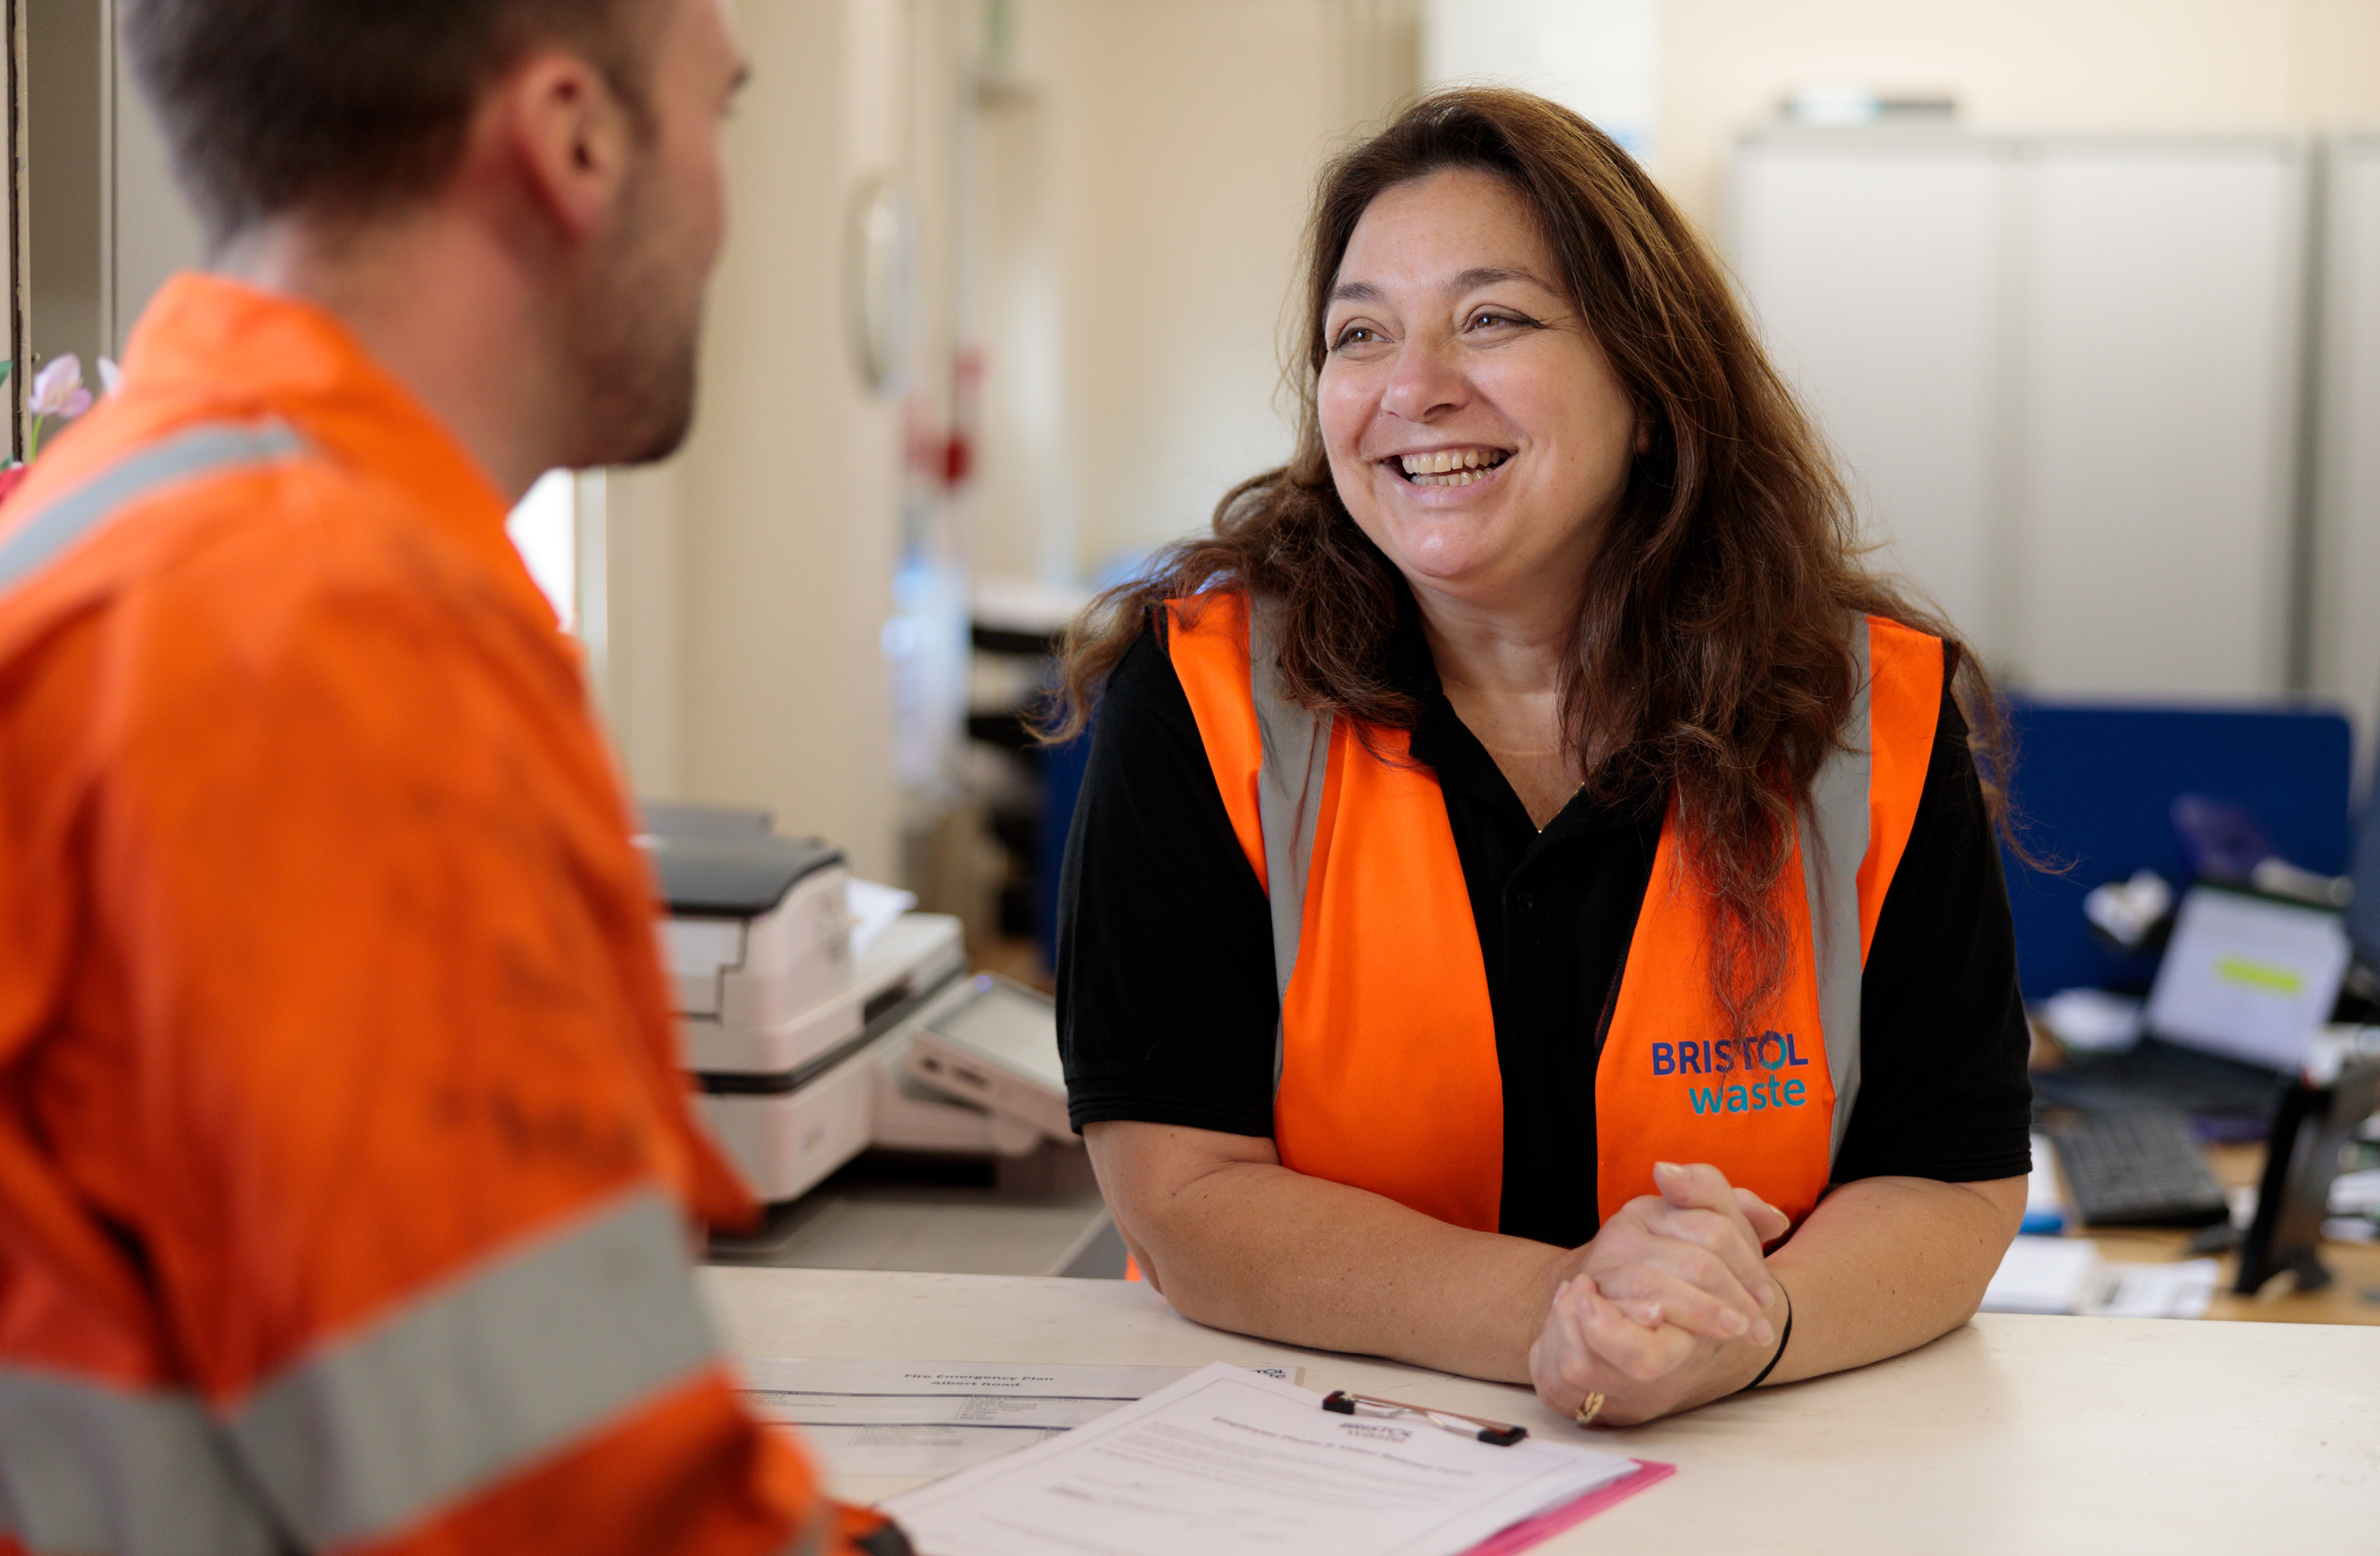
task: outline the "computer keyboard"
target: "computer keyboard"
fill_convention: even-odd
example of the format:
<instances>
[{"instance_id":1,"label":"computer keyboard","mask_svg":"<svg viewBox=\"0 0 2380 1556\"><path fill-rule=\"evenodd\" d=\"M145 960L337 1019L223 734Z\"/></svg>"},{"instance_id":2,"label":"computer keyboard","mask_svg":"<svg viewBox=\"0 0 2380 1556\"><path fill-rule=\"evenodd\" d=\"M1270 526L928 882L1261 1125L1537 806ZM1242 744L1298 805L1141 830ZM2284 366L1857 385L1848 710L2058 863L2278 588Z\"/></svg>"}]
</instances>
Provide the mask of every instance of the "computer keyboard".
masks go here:
<instances>
[{"instance_id":1,"label":"computer keyboard","mask_svg":"<svg viewBox=\"0 0 2380 1556\"><path fill-rule=\"evenodd\" d=\"M2139 1108L2171 1110L2198 1119L2205 1138L2261 1142L2266 1138L2275 1109L2291 1076L2263 1066L2249 1064L2147 1036L2121 1053L2074 1056L2061 1068L2037 1072L2032 1076L2036 1104L2089 1114L2110 1113Z\"/></svg>"},{"instance_id":2,"label":"computer keyboard","mask_svg":"<svg viewBox=\"0 0 2380 1556\"><path fill-rule=\"evenodd\" d=\"M2223 1221L2228 1214L2223 1190L2206 1167L2184 1113L2169 1110L2145 1107L2066 1117L2048 1125L2077 1213L2086 1224L2204 1226Z\"/></svg>"}]
</instances>

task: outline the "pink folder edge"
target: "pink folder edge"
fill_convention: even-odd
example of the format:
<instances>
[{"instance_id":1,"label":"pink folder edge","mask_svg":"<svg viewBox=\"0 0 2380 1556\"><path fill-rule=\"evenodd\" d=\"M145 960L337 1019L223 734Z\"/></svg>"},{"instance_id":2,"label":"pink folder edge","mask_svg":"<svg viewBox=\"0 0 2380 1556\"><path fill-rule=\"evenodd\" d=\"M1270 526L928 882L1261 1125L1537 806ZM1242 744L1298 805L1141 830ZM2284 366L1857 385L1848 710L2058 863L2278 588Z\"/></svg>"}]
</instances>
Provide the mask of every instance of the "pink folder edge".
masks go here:
<instances>
[{"instance_id":1,"label":"pink folder edge","mask_svg":"<svg viewBox=\"0 0 2380 1556\"><path fill-rule=\"evenodd\" d=\"M1675 1465L1636 1459L1637 1470L1564 1504L1505 1528L1471 1548L1463 1556L1509 1556L1536 1545L1675 1474Z\"/></svg>"}]
</instances>

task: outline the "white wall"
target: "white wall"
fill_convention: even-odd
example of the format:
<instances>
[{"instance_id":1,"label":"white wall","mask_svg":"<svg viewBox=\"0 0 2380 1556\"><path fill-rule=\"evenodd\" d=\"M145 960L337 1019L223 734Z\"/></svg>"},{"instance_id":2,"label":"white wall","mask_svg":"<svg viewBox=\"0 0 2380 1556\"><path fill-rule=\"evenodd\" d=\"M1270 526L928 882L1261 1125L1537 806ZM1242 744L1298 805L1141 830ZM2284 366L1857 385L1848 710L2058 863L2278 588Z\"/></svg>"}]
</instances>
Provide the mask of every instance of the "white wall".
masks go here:
<instances>
[{"instance_id":1,"label":"white wall","mask_svg":"<svg viewBox=\"0 0 2380 1556\"><path fill-rule=\"evenodd\" d=\"M635 772L639 787L665 797L766 806L785 831L820 833L844 846L857 870L884 878L897 870L900 797L889 780L890 718L880 633L889 610L902 468L898 408L858 385L843 339L843 217L857 183L902 158L907 8L870 0L777 0L739 12L753 78L727 129L733 231L710 295L697 431L651 505L675 511L675 632L631 620L618 674L661 679L667 672L637 663L641 651L674 655L674 753L656 731L645 753L662 771ZM633 574L614 579L614 602L638 590ZM613 519L634 529L635 501Z\"/></svg>"},{"instance_id":2,"label":"white wall","mask_svg":"<svg viewBox=\"0 0 2380 1556\"><path fill-rule=\"evenodd\" d=\"M1775 134L1747 146L1731 222L1736 266L1779 370L1797 386L1844 462L1854 502L1871 523L1864 538L1883 544L1877 564L1916 580L1988 659L2004 664L2013 645L2009 571L1990 539L2003 503L2001 412L2010 365L2005 236L2010 164L1998 147L1977 139L1865 132L1857 138L1803 133Z\"/></svg>"},{"instance_id":3,"label":"white wall","mask_svg":"<svg viewBox=\"0 0 2380 1556\"><path fill-rule=\"evenodd\" d=\"M1427 87L1482 80L1518 86L1553 99L1586 116L1647 165L1656 167L1660 0L1427 0L1422 19L1421 78Z\"/></svg>"},{"instance_id":4,"label":"white wall","mask_svg":"<svg viewBox=\"0 0 2380 1556\"><path fill-rule=\"evenodd\" d=\"M112 209L113 353L120 358L127 338L155 290L175 272L200 267L204 259L204 243L196 214L175 184L164 141L131 76L126 50L110 49L114 75ZM112 0L112 8L121 10L121 0Z\"/></svg>"},{"instance_id":5,"label":"white wall","mask_svg":"<svg viewBox=\"0 0 2380 1556\"><path fill-rule=\"evenodd\" d=\"M2325 329L2318 365L2324 410L2316 492L2313 595L2316 628L2311 645L2314 687L2344 703L2359 719L2365 773L2369 773L2380 707L2380 135L2365 135L2335 144L2324 204Z\"/></svg>"},{"instance_id":6,"label":"white wall","mask_svg":"<svg viewBox=\"0 0 2380 1556\"><path fill-rule=\"evenodd\" d=\"M1691 213L1708 224L1718 216L1726 166L1742 128L1774 115L1780 99L1802 85L1849 81L1891 92L1954 96L1969 128L2022 133L2070 130L2141 133L2286 129L2380 123L2380 6L2370 0L1662 0L1658 137L1663 183Z\"/></svg>"},{"instance_id":7,"label":"white wall","mask_svg":"<svg viewBox=\"0 0 2380 1556\"><path fill-rule=\"evenodd\" d=\"M673 799L684 796L681 624L686 611L680 559L679 485L674 466L603 472L604 632L589 664L597 700L631 788L643 797Z\"/></svg>"},{"instance_id":8,"label":"white wall","mask_svg":"<svg viewBox=\"0 0 2380 1556\"><path fill-rule=\"evenodd\" d=\"M1044 576L1094 573L1110 560L1201 529L1228 486L1284 458L1292 443L1281 391L1281 331L1313 181L1325 156L1414 83L1412 9L1354 0L1026 0L1013 7L1020 32L1016 100L987 110L983 145L987 212L997 282L986 300L984 465L973 554L980 570Z\"/></svg>"},{"instance_id":9,"label":"white wall","mask_svg":"<svg viewBox=\"0 0 2380 1556\"><path fill-rule=\"evenodd\" d=\"M2291 686L2307 162L2301 144L2283 137L1992 137L1887 128L1763 131L1742 148L1731 227L1737 271L1781 370L1796 382L1851 476L1867 540L1888 541L1882 561L1915 578L2001 674L2018 685L2056 695L2271 696Z\"/></svg>"},{"instance_id":10,"label":"white wall","mask_svg":"<svg viewBox=\"0 0 2380 1556\"><path fill-rule=\"evenodd\" d=\"M2247 136L2216 140L2052 140L2027 159L2014 237L2021 289L2011 433L2016 458L2001 543L2014 556L2014 673L2040 689L2066 695L2268 696L2289 688L2289 623L2303 298L2303 154L2292 142Z\"/></svg>"}]
</instances>

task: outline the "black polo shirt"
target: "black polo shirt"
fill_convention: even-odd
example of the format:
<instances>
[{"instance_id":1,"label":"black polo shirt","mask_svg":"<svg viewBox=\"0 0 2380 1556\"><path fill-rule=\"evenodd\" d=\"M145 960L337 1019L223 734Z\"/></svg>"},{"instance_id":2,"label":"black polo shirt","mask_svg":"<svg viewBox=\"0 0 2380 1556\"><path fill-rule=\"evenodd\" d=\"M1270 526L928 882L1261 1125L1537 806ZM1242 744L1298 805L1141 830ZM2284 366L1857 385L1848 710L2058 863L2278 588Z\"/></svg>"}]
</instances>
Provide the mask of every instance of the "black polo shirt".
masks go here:
<instances>
[{"instance_id":1,"label":"black polo shirt","mask_svg":"<svg viewBox=\"0 0 2380 1556\"><path fill-rule=\"evenodd\" d=\"M1269 1137L1277 1006L1268 899L1233 832L1187 700L1160 642L1145 632L1113 672L1102 700L1066 856L1059 916L1058 1020L1074 1124L1131 1119ZM1595 1077L1597 1039L1650 877L1662 808L1649 795L1606 806L1580 794L1539 833L1499 767L1446 700L1418 623L1410 614L1390 652L1390 677L1423 706L1411 750L1439 776L1479 934L1495 1026L1504 1111L1501 1231L1567 1247L1585 1243L1597 1229ZM1958 709L1946 693L1919 811L1877 923L1863 979L1861 1084L1834 1179L1900 1174L1956 1183L2018 1176L2030 1170L2028 1051L2001 861Z\"/></svg>"}]
</instances>

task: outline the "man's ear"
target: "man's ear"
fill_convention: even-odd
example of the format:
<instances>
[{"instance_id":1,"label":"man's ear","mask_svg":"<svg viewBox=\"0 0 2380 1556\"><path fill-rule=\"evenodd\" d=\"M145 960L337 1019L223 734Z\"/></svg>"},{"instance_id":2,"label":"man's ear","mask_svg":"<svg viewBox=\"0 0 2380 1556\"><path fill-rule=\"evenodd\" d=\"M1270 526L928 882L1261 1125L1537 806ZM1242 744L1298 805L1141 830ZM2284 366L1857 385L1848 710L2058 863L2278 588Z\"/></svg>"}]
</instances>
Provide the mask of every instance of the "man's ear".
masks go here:
<instances>
[{"instance_id":1,"label":"man's ear","mask_svg":"<svg viewBox=\"0 0 2380 1556\"><path fill-rule=\"evenodd\" d=\"M626 176L635 132L626 109L601 71L578 55L558 50L535 54L513 68L492 95L490 129L533 198L570 237L584 239L605 225Z\"/></svg>"}]
</instances>

